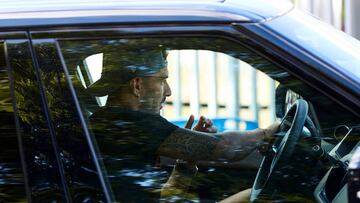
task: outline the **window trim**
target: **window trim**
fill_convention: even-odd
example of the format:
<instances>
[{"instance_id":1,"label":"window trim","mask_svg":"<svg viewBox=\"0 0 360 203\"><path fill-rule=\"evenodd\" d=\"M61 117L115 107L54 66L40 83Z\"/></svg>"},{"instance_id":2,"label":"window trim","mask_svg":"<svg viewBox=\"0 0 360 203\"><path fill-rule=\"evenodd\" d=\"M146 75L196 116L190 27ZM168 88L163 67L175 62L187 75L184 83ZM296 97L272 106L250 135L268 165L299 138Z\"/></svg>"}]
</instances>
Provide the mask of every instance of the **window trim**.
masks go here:
<instances>
[{"instance_id":1,"label":"window trim","mask_svg":"<svg viewBox=\"0 0 360 203\"><path fill-rule=\"evenodd\" d=\"M53 30L43 30L31 31L32 35L37 39L48 38L55 38L58 40L75 40L104 39L119 38L123 37L128 38L151 37L179 37L183 36L200 37L214 37L232 41L237 44L245 47L262 57L267 59L282 69L292 74L300 80L328 97L360 118L360 101L354 93L339 84L336 84L325 75L318 71L318 66L327 66L325 64L313 57L310 53L306 53L306 60L301 60L292 55L288 51L276 46L254 32L257 28L261 30L263 26L248 23L224 24L184 24L166 25L147 25L139 24L135 26L100 26L97 28L84 27L75 29L70 29L66 28ZM266 52L270 52L272 54L265 55Z\"/></svg>"},{"instance_id":2,"label":"window trim","mask_svg":"<svg viewBox=\"0 0 360 203\"><path fill-rule=\"evenodd\" d=\"M18 115L19 115L18 110L16 103L15 91L14 82L14 78L12 72L12 67L9 60L7 47L6 45L6 41L2 42L0 42L1 43L3 43L5 61L6 61L7 74L9 79L9 85L10 95L12 100L12 104L14 112L14 121L16 129L16 135L18 143L18 146L20 157L21 162L22 170L24 177L24 183L27 201L31 201L31 190L29 187L29 183L27 169L23 144L23 140L20 131L20 123ZM11 34L10 34L6 36L11 36ZM25 36L25 33L21 33L24 34Z\"/></svg>"},{"instance_id":3,"label":"window trim","mask_svg":"<svg viewBox=\"0 0 360 203\"><path fill-rule=\"evenodd\" d=\"M105 167L101 166L102 165L103 165L97 157L96 147L95 147L93 139L89 132L88 127L87 129L86 124L83 113L82 113L79 102L76 96L75 89L70 78L68 70L58 42L54 40L52 43L54 43L56 47L57 52L59 55L60 61L63 68L64 73L74 102L76 106L77 113L78 113L81 125L84 131L88 146L89 146L91 155L92 155L94 162L103 191L107 202L115 202L115 199L111 191L112 191L108 181L105 181L104 170L100 169Z\"/></svg>"}]
</instances>

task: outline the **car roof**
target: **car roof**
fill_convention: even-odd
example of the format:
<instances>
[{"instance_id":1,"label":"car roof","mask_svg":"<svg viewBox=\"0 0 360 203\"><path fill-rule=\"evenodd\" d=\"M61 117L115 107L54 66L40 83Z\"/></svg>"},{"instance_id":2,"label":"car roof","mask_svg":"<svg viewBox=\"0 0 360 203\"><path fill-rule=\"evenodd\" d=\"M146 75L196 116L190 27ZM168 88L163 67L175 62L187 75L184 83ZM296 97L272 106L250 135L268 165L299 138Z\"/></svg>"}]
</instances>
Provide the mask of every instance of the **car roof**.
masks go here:
<instances>
[{"instance_id":1,"label":"car roof","mask_svg":"<svg viewBox=\"0 0 360 203\"><path fill-rule=\"evenodd\" d=\"M109 0L97 1L99 0L60 0L56 1L40 0L15 0L11 1L0 1L0 29L9 29L39 26L58 26L82 24L93 24L130 23L138 22L149 23L154 22L159 23L184 22L263 22L282 15L292 9L293 5L287 1L283 0L272 1L264 0L202 0L192 1L186 0L180 1L158 0L154 1L144 0L140 1L136 0L129 1Z\"/></svg>"}]
</instances>

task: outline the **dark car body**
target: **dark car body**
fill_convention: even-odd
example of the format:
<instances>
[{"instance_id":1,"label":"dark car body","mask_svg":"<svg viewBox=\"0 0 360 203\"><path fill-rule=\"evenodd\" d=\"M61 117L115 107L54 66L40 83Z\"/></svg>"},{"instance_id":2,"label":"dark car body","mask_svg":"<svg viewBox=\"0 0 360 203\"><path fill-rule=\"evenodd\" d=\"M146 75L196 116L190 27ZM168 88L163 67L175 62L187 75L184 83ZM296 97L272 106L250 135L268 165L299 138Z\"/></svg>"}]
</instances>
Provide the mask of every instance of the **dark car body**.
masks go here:
<instances>
[{"instance_id":1,"label":"dark car body","mask_svg":"<svg viewBox=\"0 0 360 203\"><path fill-rule=\"evenodd\" d=\"M288 1L272 2L261 0L227 0L223 1L139 1L91 1L87 2L65 1L52 2L32 1L19 1L0 3L1 81L1 139L2 151L0 155L0 170L4 170L0 183L0 201L11 202L18 201L41 202L57 201L70 202L117 202L116 188L109 180L117 176L105 170L91 132L83 105L88 98L80 96L82 93L74 81L71 69L88 56L97 53L96 42L121 38L164 38L164 46L177 50L183 49L208 50L224 53L247 62L266 74L312 104L309 113L322 142L304 148L315 151L314 146L322 147L322 154L315 158L294 159L283 167L295 174L293 183L287 179L269 178L264 195L252 200L268 201L290 201L346 202L354 199L347 197L348 164L359 143L360 127L360 42L298 11ZM205 182L198 201L218 201L238 189L211 193L206 191L217 184L214 180L227 179L219 171L207 188ZM76 50L86 39L95 41L94 46ZM242 48L232 49L232 45L247 48L253 55L241 54ZM340 138L332 136L343 126L346 132ZM230 182L243 175L232 171ZM129 197L128 201L144 201L139 197ZM213 39L212 44L200 39ZM219 187L226 183L219 181ZM179 43L171 43L173 38ZM255 178L252 173L250 183ZM87 110L93 110L90 104Z\"/></svg>"}]
</instances>

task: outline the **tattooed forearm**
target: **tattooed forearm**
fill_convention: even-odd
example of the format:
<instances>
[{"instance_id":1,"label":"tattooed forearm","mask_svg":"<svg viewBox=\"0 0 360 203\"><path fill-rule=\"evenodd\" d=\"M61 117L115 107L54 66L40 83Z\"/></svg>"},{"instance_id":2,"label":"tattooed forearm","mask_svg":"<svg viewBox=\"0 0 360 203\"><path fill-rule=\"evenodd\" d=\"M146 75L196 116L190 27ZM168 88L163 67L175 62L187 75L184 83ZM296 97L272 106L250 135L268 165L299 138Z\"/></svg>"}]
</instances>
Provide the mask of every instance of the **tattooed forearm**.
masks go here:
<instances>
[{"instance_id":1,"label":"tattooed forearm","mask_svg":"<svg viewBox=\"0 0 360 203\"><path fill-rule=\"evenodd\" d=\"M259 129L253 131L241 132L229 132L218 134L201 133L179 128L170 135L162 144L158 150L161 155L179 159L195 161L204 160L241 160L249 154L255 149L257 144L264 136L263 130Z\"/></svg>"},{"instance_id":2,"label":"tattooed forearm","mask_svg":"<svg viewBox=\"0 0 360 203\"><path fill-rule=\"evenodd\" d=\"M170 135L162 144L159 151L163 155L186 160L212 160L218 143L219 142L219 138L213 135L210 135L187 130L185 129L178 129Z\"/></svg>"}]
</instances>

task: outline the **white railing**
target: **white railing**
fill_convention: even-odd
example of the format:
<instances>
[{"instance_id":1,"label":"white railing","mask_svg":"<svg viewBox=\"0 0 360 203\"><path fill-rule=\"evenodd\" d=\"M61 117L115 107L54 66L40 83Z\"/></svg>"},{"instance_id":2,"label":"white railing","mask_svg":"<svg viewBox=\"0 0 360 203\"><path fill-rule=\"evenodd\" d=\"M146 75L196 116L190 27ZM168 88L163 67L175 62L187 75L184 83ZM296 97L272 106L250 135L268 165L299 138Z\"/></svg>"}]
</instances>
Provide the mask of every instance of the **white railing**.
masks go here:
<instances>
[{"instance_id":1,"label":"white railing","mask_svg":"<svg viewBox=\"0 0 360 203\"><path fill-rule=\"evenodd\" d=\"M267 125L275 120L275 82L268 77L267 81L258 82L258 71L244 62L224 54L207 51L171 51L168 58L170 74L169 81L172 91L172 96L169 100L167 107L163 110L162 114L166 117L172 120L181 120L186 119L191 113L197 117L203 115L212 118L240 118L243 120L252 121L258 123L260 119ZM271 92L266 95L271 95L266 102L260 105L258 99L258 86L260 85L259 89L263 92ZM228 123L231 127L238 130L239 122ZM258 118L262 115L262 111L269 111L263 119ZM187 96L181 94L187 91ZM246 87L241 86L246 83ZM244 100L246 104L241 104Z\"/></svg>"}]
</instances>

